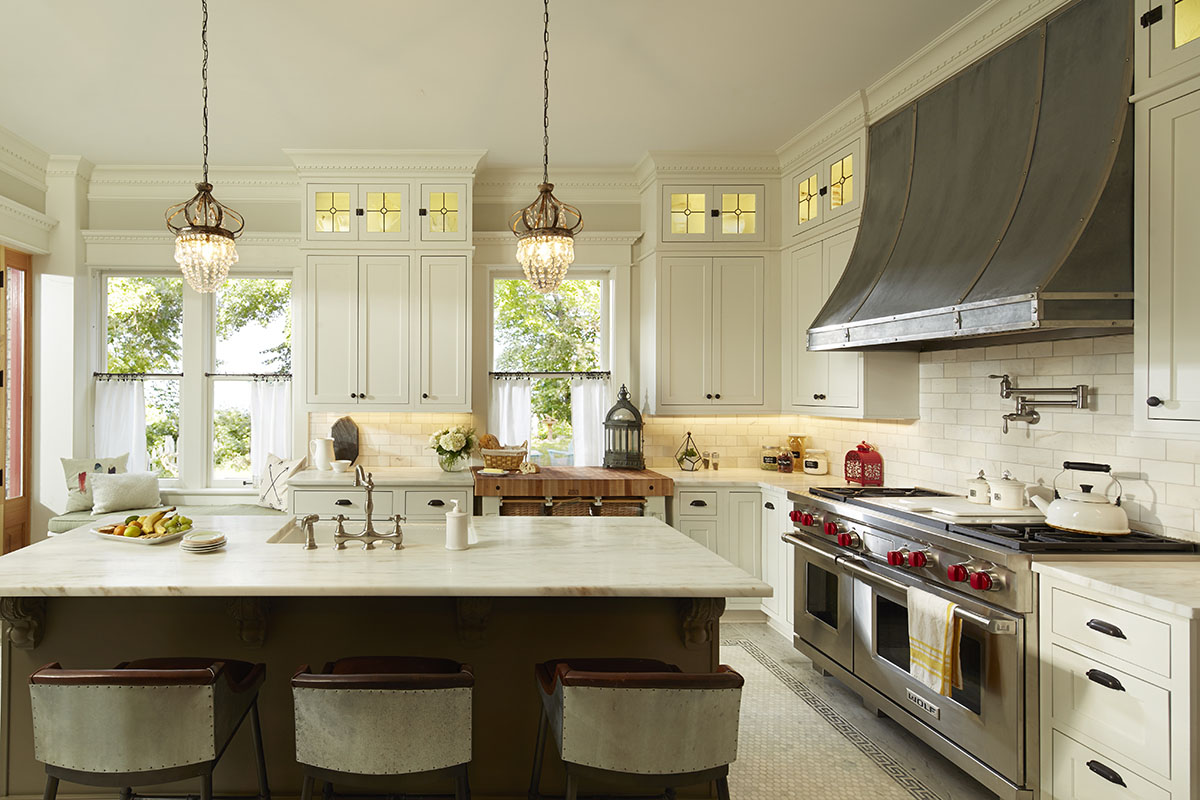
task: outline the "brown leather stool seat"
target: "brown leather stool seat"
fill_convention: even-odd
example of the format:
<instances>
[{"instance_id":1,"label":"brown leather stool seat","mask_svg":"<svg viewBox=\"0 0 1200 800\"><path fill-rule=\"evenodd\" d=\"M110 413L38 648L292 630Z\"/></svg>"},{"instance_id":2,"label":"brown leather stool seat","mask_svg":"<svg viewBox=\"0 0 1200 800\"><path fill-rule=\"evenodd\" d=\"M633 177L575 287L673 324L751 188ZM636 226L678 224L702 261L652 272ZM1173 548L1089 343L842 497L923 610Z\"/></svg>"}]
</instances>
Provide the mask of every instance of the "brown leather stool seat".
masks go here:
<instances>
[{"instance_id":1,"label":"brown leather stool seat","mask_svg":"<svg viewBox=\"0 0 1200 800\"><path fill-rule=\"evenodd\" d=\"M258 692L265 678L265 664L209 658L154 658L120 663L112 669L82 670L63 669L58 662L45 666L30 675L35 757L46 765L47 778L44 799L54 800L60 779L88 785L122 787L122 797L128 800L135 785L155 784L193 777L201 778L201 800L212 799L212 771L244 719L249 715L253 732L261 800L270 800L257 704Z\"/></svg>"},{"instance_id":2,"label":"brown leather stool seat","mask_svg":"<svg viewBox=\"0 0 1200 800\"><path fill-rule=\"evenodd\" d=\"M566 800L576 800L580 777L623 788L657 787L673 797L676 786L715 781L719 798L729 800L728 765L736 759L742 676L724 664L713 673L684 673L675 665L649 659L554 659L534 667L543 711L540 717L529 796L530 800L538 799L546 738L551 732L567 772Z\"/></svg>"},{"instance_id":3,"label":"brown leather stool seat","mask_svg":"<svg viewBox=\"0 0 1200 800\"><path fill-rule=\"evenodd\" d=\"M327 664L321 673L313 673L305 665L292 679L296 727L296 756L304 774L301 797L310 800L316 778L323 781L326 798L332 795L335 782L366 789L394 790L398 779L425 781L443 777L454 778L456 799L465 800L470 794L467 770L472 757L471 725L474 676L469 665L446 659L396 656L346 658Z\"/></svg>"}]
</instances>

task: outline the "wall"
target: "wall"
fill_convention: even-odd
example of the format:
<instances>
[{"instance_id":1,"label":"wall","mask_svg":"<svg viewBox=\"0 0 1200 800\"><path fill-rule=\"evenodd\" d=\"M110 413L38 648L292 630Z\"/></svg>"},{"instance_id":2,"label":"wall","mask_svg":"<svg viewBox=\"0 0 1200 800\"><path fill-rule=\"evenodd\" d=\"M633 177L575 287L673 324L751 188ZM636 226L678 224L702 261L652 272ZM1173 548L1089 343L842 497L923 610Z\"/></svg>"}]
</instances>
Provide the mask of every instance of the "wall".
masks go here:
<instances>
[{"instance_id":1,"label":"wall","mask_svg":"<svg viewBox=\"0 0 1200 800\"><path fill-rule=\"evenodd\" d=\"M332 424L342 416L349 416L359 427L360 456L357 462L369 470L402 467L437 467L436 454L428 446L429 436L438 429L453 425L474 425L471 413L413 413L353 412L347 413L309 413L309 438L329 436Z\"/></svg>"},{"instance_id":2,"label":"wall","mask_svg":"<svg viewBox=\"0 0 1200 800\"><path fill-rule=\"evenodd\" d=\"M761 444L781 444L789 433L804 432L808 446L829 450L832 474L840 474L844 453L863 439L875 444L884 456L886 482L964 492L964 481L981 469L992 475L1008 468L1016 478L1050 487L1064 460L1087 460L1111 464L1124 489L1124 505L1136 527L1200 542L1200 469L1200 441L1175 440L1163 435L1132 432L1132 335L923 353L920 366L920 420L908 422L839 420L804 416L649 418L646 427L646 453L649 467L674 467L673 454L689 429L701 450L719 450L723 467L757 467ZM1008 372L1020 387L1090 385L1089 410L1046 408L1038 425L1013 424L1008 434L1001 433L1001 414L1013 410L1014 401L999 398L998 382L985 376ZM1064 486L1073 478L1086 479L1085 473L1064 475Z\"/></svg>"}]
</instances>

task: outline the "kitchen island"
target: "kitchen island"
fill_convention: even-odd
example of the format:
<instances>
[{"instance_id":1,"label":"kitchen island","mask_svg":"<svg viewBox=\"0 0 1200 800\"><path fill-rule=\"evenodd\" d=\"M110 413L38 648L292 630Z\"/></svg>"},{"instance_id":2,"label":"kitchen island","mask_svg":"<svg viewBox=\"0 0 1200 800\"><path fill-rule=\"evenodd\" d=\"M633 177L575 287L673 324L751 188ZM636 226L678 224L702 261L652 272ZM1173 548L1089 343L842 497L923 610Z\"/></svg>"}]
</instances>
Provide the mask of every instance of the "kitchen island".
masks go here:
<instances>
[{"instance_id":1,"label":"kitchen island","mask_svg":"<svg viewBox=\"0 0 1200 800\"><path fill-rule=\"evenodd\" d=\"M318 550L304 550L302 533L291 520L266 517L196 518L196 528L221 530L230 539L226 550L196 555L169 544L146 546L106 540L80 529L0 558L0 612L9 623L4 645L4 767L9 795L36 795L44 777L33 756L27 675L52 660L69 667L107 667L123 660L158 655L206 655L266 662L269 675L261 699L269 772L277 794L296 795L300 780L295 763L289 678L298 668L352 655L400 654L448 657L472 664L475 672L473 789L478 797L524 797L539 709L531 671L536 662L562 656L632 656L664 659L688 671L709 671L718 664L718 619L726 598L769 596L771 588L657 520L642 518L475 518L472 548L459 552L445 551L443 529L433 525L407 527L403 550L333 550L328 523L317 526ZM214 776L218 792L249 792L256 785L246 730L241 732ZM549 770L547 790L562 777Z\"/></svg>"}]
</instances>

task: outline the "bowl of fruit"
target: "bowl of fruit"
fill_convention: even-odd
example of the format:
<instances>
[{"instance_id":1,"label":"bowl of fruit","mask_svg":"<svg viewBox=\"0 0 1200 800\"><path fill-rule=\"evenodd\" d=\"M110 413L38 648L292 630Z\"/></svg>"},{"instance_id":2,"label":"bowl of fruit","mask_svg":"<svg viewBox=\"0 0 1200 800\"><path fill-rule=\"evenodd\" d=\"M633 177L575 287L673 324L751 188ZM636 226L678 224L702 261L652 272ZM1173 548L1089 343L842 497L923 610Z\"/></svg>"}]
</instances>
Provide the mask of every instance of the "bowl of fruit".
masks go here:
<instances>
[{"instance_id":1,"label":"bowl of fruit","mask_svg":"<svg viewBox=\"0 0 1200 800\"><path fill-rule=\"evenodd\" d=\"M176 507L170 507L145 515L129 515L123 522L108 524L92 529L91 533L106 539L145 545L160 544L177 539L192 529L192 519L176 513Z\"/></svg>"}]
</instances>

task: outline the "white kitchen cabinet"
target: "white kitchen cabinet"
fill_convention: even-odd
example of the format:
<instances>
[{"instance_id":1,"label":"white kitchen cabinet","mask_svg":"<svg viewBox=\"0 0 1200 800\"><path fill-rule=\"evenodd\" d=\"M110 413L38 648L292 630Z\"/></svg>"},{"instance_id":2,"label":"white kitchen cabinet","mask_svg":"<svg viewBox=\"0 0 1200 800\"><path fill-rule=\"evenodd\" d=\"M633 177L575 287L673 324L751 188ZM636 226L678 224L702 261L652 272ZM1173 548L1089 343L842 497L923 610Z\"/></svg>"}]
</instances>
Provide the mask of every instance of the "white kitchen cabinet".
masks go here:
<instances>
[{"instance_id":1,"label":"white kitchen cabinet","mask_svg":"<svg viewBox=\"0 0 1200 800\"><path fill-rule=\"evenodd\" d=\"M790 380L786 382L784 404L801 413L854 418L916 418L919 414L918 353L905 351L853 352L807 350L807 330L836 286L851 256L857 232L855 228L793 250L785 273L782 312L786 359Z\"/></svg>"},{"instance_id":2,"label":"white kitchen cabinet","mask_svg":"<svg viewBox=\"0 0 1200 800\"><path fill-rule=\"evenodd\" d=\"M863 155L862 137L857 137L828 152L824 158L796 172L789 181L790 191L787 200L786 229L793 237L810 234L828 223L832 223L859 210L864 183L862 173L865 162Z\"/></svg>"},{"instance_id":3,"label":"white kitchen cabinet","mask_svg":"<svg viewBox=\"0 0 1200 800\"><path fill-rule=\"evenodd\" d=\"M790 639L792 632L792 619L794 572L793 547L782 540L781 536L792 528L788 515L790 507L786 492L780 489L765 489L762 493L761 549L762 579L772 587L774 595L762 601L762 608L768 618L768 624Z\"/></svg>"},{"instance_id":4,"label":"white kitchen cabinet","mask_svg":"<svg viewBox=\"0 0 1200 800\"><path fill-rule=\"evenodd\" d=\"M411 400L411 326L412 316L411 287L412 279L410 261L407 256L365 256L358 259L358 403L406 404Z\"/></svg>"},{"instance_id":5,"label":"white kitchen cabinet","mask_svg":"<svg viewBox=\"0 0 1200 800\"><path fill-rule=\"evenodd\" d=\"M668 242L760 242L765 240L766 213L764 185L709 185L669 184L662 187L661 202L661 241Z\"/></svg>"},{"instance_id":6,"label":"white kitchen cabinet","mask_svg":"<svg viewBox=\"0 0 1200 800\"><path fill-rule=\"evenodd\" d=\"M467 195L467 185L463 182L449 184L421 184L421 200L417 215L420 222L420 239L425 242L438 241L465 242L470 226L470 208L465 202Z\"/></svg>"},{"instance_id":7,"label":"white kitchen cabinet","mask_svg":"<svg viewBox=\"0 0 1200 800\"><path fill-rule=\"evenodd\" d=\"M1200 0L1139 0L1138 9L1140 24L1135 29L1135 46L1137 69L1136 94L1144 97L1147 93L1166 88L1185 80L1200 75Z\"/></svg>"},{"instance_id":8,"label":"white kitchen cabinet","mask_svg":"<svg viewBox=\"0 0 1200 800\"><path fill-rule=\"evenodd\" d=\"M706 548L715 552L716 544L718 523L716 519L694 518L680 519L676 526L678 530Z\"/></svg>"},{"instance_id":9,"label":"white kitchen cabinet","mask_svg":"<svg viewBox=\"0 0 1200 800\"><path fill-rule=\"evenodd\" d=\"M1135 172L1135 368L1134 413L1139 429L1184 433L1200 433L1200 316L1194 312L1200 298L1200 206L1200 79L1136 104L1138 151Z\"/></svg>"},{"instance_id":10,"label":"white kitchen cabinet","mask_svg":"<svg viewBox=\"0 0 1200 800\"><path fill-rule=\"evenodd\" d=\"M410 185L406 183L351 184L310 183L306 185L305 220L305 232L307 241L320 243L377 241L396 242L409 240L414 212L410 205Z\"/></svg>"},{"instance_id":11,"label":"white kitchen cabinet","mask_svg":"<svg viewBox=\"0 0 1200 800\"><path fill-rule=\"evenodd\" d=\"M673 500L673 527L733 564L758 578L763 577L762 544L762 493L757 490L724 489L703 490L678 490ZM761 598L730 598L727 608L738 610L760 610L762 603Z\"/></svg>"},{"instance_id":12,"label":"white kitchen cabinet","mask_svg":"<svg viewBox=\"0 0 1200 800\"><path fill-rule=\"evenodd\" d=\"M761 257L668 257L661 260L658 308L658 400L662 407L761 406L764 401L764 263Z\"/></svg>"},{"instance_id":13,"label":"white kitchen cabinet","mask_svg":"<svg viewBox=\"0 0 1200 800\"><path fill-rule=\"evenodd\" d=\"M420 381L418 405L427 408L452 407L461 408L469 405L468 361L470 334L468 275L467 260L462 256L422 256L421 261L420 340Z\"/></svg>"},{"instance_id":14,"label":"white kitchen cabinet","mask_svg":"<svg viewBox=\"0 0 1200 800\"><path fill-rule=\"evenodd\" d=\"M357 402L359 359L358 355L359 327L358 259L353 256L313 256L308 259L305 326L307 363L306 376L306 396L309 403L353 404Z\"/></svg>"}]
</instances>

